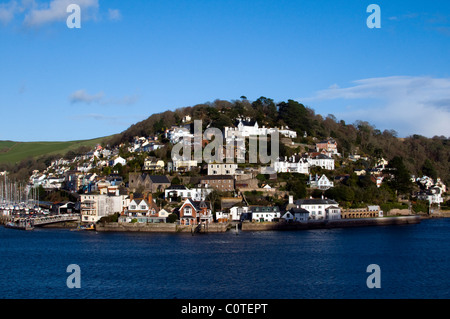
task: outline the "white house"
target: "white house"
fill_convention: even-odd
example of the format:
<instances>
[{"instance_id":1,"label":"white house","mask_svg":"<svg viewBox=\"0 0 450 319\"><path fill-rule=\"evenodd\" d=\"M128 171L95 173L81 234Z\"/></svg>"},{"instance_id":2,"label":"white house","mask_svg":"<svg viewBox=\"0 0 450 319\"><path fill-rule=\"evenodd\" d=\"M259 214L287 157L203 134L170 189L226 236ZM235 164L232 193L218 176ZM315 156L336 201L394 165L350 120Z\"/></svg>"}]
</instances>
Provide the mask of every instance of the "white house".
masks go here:
<instances>
[{"instance_id":1,"label":"white house","mask_svg":"<svg viewBox=\"0 0 450 319\"><path fill-rule=\"evenodd\" d=\"M208 165L208 175L235 175L236 173L236 169L238 168L238 164L222 163L211 163L209 164Z\"/></svg>"},{"instance_id":2,"label":"white house","mask_svg":"<svg viewBox=\"0 0 450 319\"><path fill-rule=\"evenodd\" d=\"M297 208L303 208L309 212L309 219L316 220L326 220L341 219L341 208L340 210L339 205L336 201L329 199L315 199L309 198L311 199L301 199L293 202L299 207Z\"/></svg>"},{"instance_id":3,"label":"white house","mask_svg":"<svg viewBox=\"0 0 450 319\"><path fill-rule=\"evenodd\" d=\"M281 219L286 221L303 222L308 222L309 216L309 211L298 207L293 207L284 213L281 217Z\"/></svg>"},{"instance_id":4,"label":"white house","mask_svg":"<svg viewBox=\"0 0 450 319\"><path fill-rule=\"evenodd\" d=\"M191 139L195 138L194 137L194 136L187 128L183 127L173 127L172 129L167 132L167 136L170 140L172 144L176 144L177 143L181 141L179 140L186 138L189 142L189 146L191 142Z\"/></svg>"},{"instance_id":5,"label":"white house","mask_svg":"<svg viewBox=\"0 0 450 319\"><path fill-rule=\"evenodd\" d=\"M234 206L230 208L230 216L232 221L240 221L243 214L247 214L249 211L249 207L245 206Z\"/></svg>"},{"instance_id":6,"label":"white house","mask_svg":"<svg viewBox=\"0 0 450 319\"><path fill-rule=\"evenodd\" d=\"M189 171L193 168L197 167L198 166L198 162L195 160L178 160L174 159L173 162L173 170L176 171Z\"/></svg>"},{"instance_id":7,"label":"white house","mask_svg":"<svg viewBox=\"0 0 450 319\"><path fill-rule=\"evenodd\" d=\"M272 206L250 206L250 210L251 216L252 221L265 222L271 222L281 217L280 209L276 206L270 207Z\"/></svg>"},{"instance_id":8,"label":"white house","mask_svg":"<svg viewBox=\"0 0 450 319\"><path fill-rule=\"evenodd\" d=\"M334 170L335 166L334 162L335 163L334 159L327 156L323 154L319 154L319 155L312 157L308 157L307 160L311 167L312 166L318 166L324 168L322 169L330 170Z\"/></svg>"},{"instance_id":9,"label":"white house","mask_svg":"<svg viewBox=\"0 0 450 319\"><path fill-rule=\"evenodd\" d=\"M299 156L294 155L290 157L285 157L285 159L280 161L280 157L277 161L274 161L271 165L272 168L273 166L274 171L278 173L287 173L285 172L304 174L309 174L309 168L310 166L309 161Z\"/></svg>"},{"instance_id":10,"label":"white house","mask_svg":"<svg viewBox=\"0 0 450 319\"><path fill-rule=\"evenodd\" d=\"M278 130L279 134L280 134L286 137L292 138L296 138L297 136L297 132L289 129L288 126L283 127L282 125L281 129L276 128L274 129L269 129L269 131L274 130Z\"/></svg>"},{"instance_id":11,"label":"white house","mask_svg":"<svg viewBox=\"0 0 450 319\"><path fill-rule=\"evenodd\" d=\"M197 201L204 201L206 198L213 190L212 188L195 188L189 189L183 185L172 185L165 189L165 199L170 202L174 200L179 198L184 199L188 198Z\"/></svg>"},{"instance_id":12,"label":"white house","mask_svg":"<svg viewBox=\"0 0 450 319\"><path fill-rule=\"evenodd\" d=\"M314 176L316 177L309 176L309 181L308 183L310 187L314 189L327 190L333 187L334 187L334 182L330 181L327 177L327 176L323 174L319 179L318 175Z\"/></svg>"},{"instance_id":13,"label":"white house","mask_svg":"<svg viewBox=\"0 0 450 319\"><path fill-rule=\"evenodd\" d=\"M130 202L122 215L119 219L120 222L131 222L134 218L140 223L162 223L166 222L166 217L159 215L160 211L152 197L151 193L149 193L147 198L130 198Z\"/></svg>"},{"instance_id":14,"label":"white house","mask_svg":"<svg viewBox=\"0 0 450 319\"><path fill-rule=\"evenodd\" d=\"M439 205L445 201L442 197L442 189L438 187L432 187L424 191L418 193L418 196L417 196L419 200L425 200L429 202L431 204L437 204Z\"/></svg>"},{"instance_id":15,"label":"white house","mask_svg":"<svg viewBox=\"0 0 450 319\"><path fill-rule=\"evenodd\" d=\"M117 164L121 164L122 166L126 165L126 163L127 161L123 158L119 156L109 162L109 165L112 167L116 166Z\"/></svg>"},{"instance_id":16,"label":"white house","mask_svg":"<svg viewBox=\"0 0 450 319\"><path fill-rule=\"evenodd\" d=\"M97 222L101 217L111 215L117 213L121 213L128 205L129 200L127 195L120 195L118 189L113 192L102 193L100 194L84 194L80 195L81 211L81 222Z\"/></svg>"}]
</instances>

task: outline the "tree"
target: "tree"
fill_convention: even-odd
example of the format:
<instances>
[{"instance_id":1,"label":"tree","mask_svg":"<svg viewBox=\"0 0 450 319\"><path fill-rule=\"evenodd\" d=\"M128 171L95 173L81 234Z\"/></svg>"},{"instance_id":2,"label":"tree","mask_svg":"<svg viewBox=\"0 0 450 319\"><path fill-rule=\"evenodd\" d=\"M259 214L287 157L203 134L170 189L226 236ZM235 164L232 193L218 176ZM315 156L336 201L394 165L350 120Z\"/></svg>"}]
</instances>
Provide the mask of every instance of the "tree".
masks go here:
<instances>
[{"instance_id":1,"label":"tree","mask_svg":"<svg viewBox=\"0 0 450 319\"><path fill-rule=\"evenodd\" d=\"M168 216L167 221L169 223L175 223L178 219L178 218L177 214L173 213L172 213Z\"/></svg>"},{"instance_id":2,"label":"tree","mask_svg":"<svg viewBox=\"0 0 450 319\"><path fill-rule=\"evenodd\" d=\"M389 186L396 191L400 195L404 195L408 194L412 191L413 187L413 183L411 180L411 175L409 171L406 167L403 161L403 157L395 156L389 163L388 168L390 168L393 175L393 178L389 182Z\"/></svg>"},{"instance_id":3,"label":"tree","mask_svg":"<svg viewBox=\"0 0 450 319\"><path fill-rule=\"evenodd\" d=\"M437 177L437 173L432 163L429 159L426 159L422 167L422 171L423 175L430 177L434 180L436 181Z\"/></svg>"}]
</instances>

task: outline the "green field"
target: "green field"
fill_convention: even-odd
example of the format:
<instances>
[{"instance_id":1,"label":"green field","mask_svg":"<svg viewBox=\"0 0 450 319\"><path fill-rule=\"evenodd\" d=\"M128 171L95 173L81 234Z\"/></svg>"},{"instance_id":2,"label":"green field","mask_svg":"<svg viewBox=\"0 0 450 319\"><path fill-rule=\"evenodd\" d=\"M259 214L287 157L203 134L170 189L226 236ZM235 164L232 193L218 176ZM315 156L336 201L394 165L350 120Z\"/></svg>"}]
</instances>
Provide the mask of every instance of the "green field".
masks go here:
<instances>
[{"instance_id":1,"label":"green field","mask_svg":"<svg viewBox=\"0 0 450 319\"><path fill-rule=\"evenodd\" d=\"M0 141L0 163L9 163L13 164L28 158L38 158L44 155L65 154L71 150L75 150L82 146L94 147L94 146L103 142L112 136L88 140L73 141L61 142L24 142Z\"/></svg>"}]
</instances>

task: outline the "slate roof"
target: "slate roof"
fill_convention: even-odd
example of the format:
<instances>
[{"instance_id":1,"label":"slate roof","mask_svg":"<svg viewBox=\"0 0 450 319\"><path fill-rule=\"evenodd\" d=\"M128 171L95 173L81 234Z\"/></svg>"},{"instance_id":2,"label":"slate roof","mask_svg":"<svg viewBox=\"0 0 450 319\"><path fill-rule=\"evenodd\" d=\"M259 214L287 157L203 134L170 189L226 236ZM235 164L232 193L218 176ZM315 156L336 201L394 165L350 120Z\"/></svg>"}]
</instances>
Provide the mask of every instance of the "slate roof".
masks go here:
<instances>
[{"instance_id":1,"label":"slate roof","mask_svg":"<svg viewBox=\"0 0 450 319\"><path fill-rule=\"evenodd\" d=\"M339 204L335 201L331 199L302 199L294 201L294 204L299 205L324 205L326 204L337 205Z\"/></svg>"}]
</instances>

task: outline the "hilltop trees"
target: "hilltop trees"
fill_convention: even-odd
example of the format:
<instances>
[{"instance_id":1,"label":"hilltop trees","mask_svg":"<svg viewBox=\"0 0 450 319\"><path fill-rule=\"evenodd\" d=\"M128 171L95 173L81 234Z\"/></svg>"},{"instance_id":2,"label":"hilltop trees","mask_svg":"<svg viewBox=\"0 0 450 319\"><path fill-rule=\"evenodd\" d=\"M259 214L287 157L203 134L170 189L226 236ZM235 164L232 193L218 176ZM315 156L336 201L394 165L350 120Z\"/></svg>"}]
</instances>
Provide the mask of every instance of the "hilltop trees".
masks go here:
<instances>
[{"instance_id":1,"label":"hilltop trees","mask_svg":"<svg viewBox=\"0 0 450 319\"><path fill-rule=\"evenodd\" d=\"M418 176L422 174L430 175L434 177L441 177L446 184L450 184L450 146L449 139L445 137L435 137L431 139L418 135L403 138L399 138L396 130L388 130L380 131L368 122L362 120L349 124L342 120L338 120L334 115L329 114L324 118L312 109L296 101L292 100L277 102L270 98L263 96L252 102L245 98L230 101L218 100L187 107L150 116L147 120L137 123L122 133L117 135L109 144L113 146L126 141L130 141L136 136L143 136L160 133L173 125L182 125L181 120L184 115L189 115L195 119L202 120L204 126L216 127L222 130L224 126L231 126L235 124L234 120L239 116L249 117L257 121L261 125L272 126L287 126L298 133L299 140L303 142L314 143L314 138L321 139L332 137L336 140L339 146L339 152L345 156L356 153L370 157L374 160L384 158L388 160L397 157L402 158L403 166L409 172ZM159 150L161 154L170 154L170 145L167 145L167 150ZM308 139L301 138L305 131L308 135ZM406 189L397 189L404 193ZM290 152L286 149L282 153Z\"/></svg>"}]
</instances>

